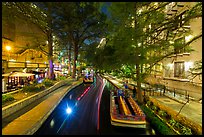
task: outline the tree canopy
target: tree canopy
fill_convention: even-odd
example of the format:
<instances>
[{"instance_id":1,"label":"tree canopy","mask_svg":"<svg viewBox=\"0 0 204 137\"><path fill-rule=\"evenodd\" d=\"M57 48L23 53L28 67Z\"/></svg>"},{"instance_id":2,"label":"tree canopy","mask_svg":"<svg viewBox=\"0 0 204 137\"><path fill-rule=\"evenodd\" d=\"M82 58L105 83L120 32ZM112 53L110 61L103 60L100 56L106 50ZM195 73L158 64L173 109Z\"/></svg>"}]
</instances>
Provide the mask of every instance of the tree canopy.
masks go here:
<instances>
[{"instance_id":1,"label":"tree canopy","mask_svg":"<svg viewBox=\"0 0 204 137\"><path fill-rule=\"evenodd\" d=\"M140 86L140 82L144 81L146 76L151 73L153 67L161 61L169 56L174 54L178 54L181 50L188 47L188 51L192 50L187 46L194 41L202 37L202 34L199 34L188 41L184 41L187 36L192 33L190 29L186 28L190 21L195 18L202 17L202 13L200 9L202 9L202 4L198 2L182 11L172 15L173 16L168 16L166 11L168 6L175 6L179 3L175 2L174 5L170 2L118 2L116 3L112 3L109 7L110 17L107 22L109 23L109 35L105 38L107 38L107 43L102 50L95 55L95 66L102 69L106 70L110 70L116 66L119 71L123 71L123 67L128 67L128 70L133 74L131 78L136 78L137 83L139 81L138 86ZM110 61L111 57L115 61ZM104 57L101 60L100 57Z\"/></svg>"}]
</instances>

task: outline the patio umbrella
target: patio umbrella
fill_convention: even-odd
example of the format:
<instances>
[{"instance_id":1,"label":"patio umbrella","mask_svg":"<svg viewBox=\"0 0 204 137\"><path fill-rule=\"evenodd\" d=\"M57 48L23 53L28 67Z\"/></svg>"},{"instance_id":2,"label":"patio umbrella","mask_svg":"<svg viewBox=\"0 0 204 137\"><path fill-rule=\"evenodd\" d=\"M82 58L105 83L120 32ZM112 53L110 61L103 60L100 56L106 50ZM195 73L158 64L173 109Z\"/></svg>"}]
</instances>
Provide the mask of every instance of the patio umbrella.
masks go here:
<instances>
[{"instance_id":1,"label":"patio umbrella","mask_svg":"<svg viewBox=\"0 0 204 137\"><path fill-rule=\"evenodd\" d=\"M10 73L2 74L2 76L6 76L11 77L11 76L16 77L14 76L19 77L26 77L31 76L36 74L29 73L17 72L12 72L14 73Z\"/></svg>"}]
</instances>

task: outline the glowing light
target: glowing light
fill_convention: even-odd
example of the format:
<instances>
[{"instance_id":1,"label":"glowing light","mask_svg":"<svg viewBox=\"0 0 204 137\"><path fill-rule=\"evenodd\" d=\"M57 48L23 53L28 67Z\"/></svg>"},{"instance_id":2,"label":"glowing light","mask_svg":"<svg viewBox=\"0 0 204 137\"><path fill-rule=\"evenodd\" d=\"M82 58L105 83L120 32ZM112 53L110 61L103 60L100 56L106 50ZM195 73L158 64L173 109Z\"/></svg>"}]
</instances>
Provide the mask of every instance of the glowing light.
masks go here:
<instances>
[{"instance_id":1,"label":"glowing light","mask_svg":"<svg viewBox=\"0 0 204 137\"><path fill-rule=\"evenodd\" d=\"M190 36L186 36L185 39L186 42L190 41L193 37L192 35L188 35Z\"/></svg>"},{"instance_id":2,"label":"glowing light","mask_svg":"<svg viewBox=\"0 0 204 137\"><path fill-rule=\"evenodd\" d=\"M72 95L70 95L69 97L70 101L72 99Z\"/></svg>"},{"instance_id":3,"label":"glowing light","mask_svg":"<svg viewBox=\"0 0 204 137\"><path fill-rule=\"evenodd\" d=\"M55 122L53 118L50 123L50 127L54 127Z\"/></svg>"},{"instance_id":4,"label":"glowing light","mask_svg":"<svg viewBox=\"0 0 204 137\"><path fill-rule=\"evenodd\" d=\"M86 88L82 94L77 98L78 101L89 91L90 87L89 87L87 88Z\"/></svg>"},{"instance_id":5,"label":"glowing light","mask_svg":"<svg viewBox=\"0 0 204 137\"><path fill-rule=\"evenodd\" d=\"M171 69L173 68L173 64L169 63L169 64L166 65Z\"/></svg>"},{"instance_id":6,"label":"glowing light","mask_svg":"<svg viewBox=\"0 0 204 137\"><path fill-rule=\"evenodd\" d=\"M10 60L9 61L15 62L17 60L12 59Z\"/></svg>"},{"instance_id":7,"label":"glowing light","mask_svg":"<svg viewBox=\"0 0 204 137\"><path fill-rule=\"evenodd\" d=\"M185 71L187 71L193 66L193 62L185 62Z\"/></svg>"},{"instance_id":8,"label":"glowing light","mask_svg":"<svg viewBox=\"0 0 204 137\"><path fill-rule=\"evenodd\" d=\"M68 107L66 110L67 114L70 114L72 112L71 108Z\"/></svg>"},{"instance_id":9,"label":"glowing light","mask_svg":"<svg viewBox=\"0 0 204 137\"><path fill-rule=\"evenodd\" d=\"M11 47L10 46L6 46L6 50L10 51L11 49Z\"/></svg>"},{"instance_id":10,"label":"glowing light","mask_svg":"<svg viewBox=\"0 0 204 137\"><path fill-rule=\"evenodd\" d=\"M41 82L45 79L42 79L38 80L38 83L43 83Z\"/></svg>"}]
</instances>

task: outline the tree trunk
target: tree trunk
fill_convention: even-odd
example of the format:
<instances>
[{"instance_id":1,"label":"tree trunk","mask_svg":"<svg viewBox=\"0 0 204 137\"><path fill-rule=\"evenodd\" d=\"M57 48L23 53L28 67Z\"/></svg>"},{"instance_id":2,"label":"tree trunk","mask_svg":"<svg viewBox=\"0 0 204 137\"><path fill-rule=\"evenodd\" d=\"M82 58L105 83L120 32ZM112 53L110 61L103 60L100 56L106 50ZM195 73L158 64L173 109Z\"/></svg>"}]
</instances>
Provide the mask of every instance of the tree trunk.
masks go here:
<instances>
[{"instance_id":1,"label":"tree trunk","mask_svg":"<svg viewBox=\"0 0 204 137\"><path fill-rule=\"evenodd\" d=\"M68 58L68 75L71 75L71 45L69 45Z\"/></svg>"},{"instance_id":2,"label":"tree trunk","mask_svg":"<svg viewBox=\"0 0 204 137\"><path fill-rule=\"evenodd\" d=\"M74 55L73 68L72 78L75 78L76 72L76 64L78 53L78 44L75 43L74 46Z\"/></svg>"},{"instance_id":3,"label":"tree trunk","mask_svg":"<svg viewBox=\"0 0 204 137\"><path fill-rule=\"evenodd\" d=\"M138 63L136 63L136 70L137 84L137 94L138 102L143 103L143 100L141 88L141 83L140 72L140 68Z\"/></svg>"},{"instance_id":4,"label":"tree trunk","mask_svg":"<svg viewBox=\"0 0 204 137\"><path fill-rule=\"evenodd\" d=\"M47 33L48 41L48 50L49 54L48 52L49 67L49 71L48 75L49 79L52 79L53 81L54 77L54 72L53 67L54 69L53 64L53 49L52 42L53 44L52 32L51 27L52 29L51 25L52 27L52 20L50 14L51 13L50 9L51 11L50 6L49 4L48 11L48 21L49 25L48 23L49 29Z\"/></svg>"},{"instance_id":5,"label":"tree trunk","mask_svg":"<svg viewBox=\"0 0 204 137\"><path fill-rule=\"evenodd\" d=\"M138 101L139 103L143 103L143 100L141 88L141 82L140 73L141 69L140 71L140 64L139 66L140 62L139 54L141 53L137 53L140 51L136 51L136 76L137 80L136 78L137 82L137 95ZM135 30L137 27L137 19L136 21L137 15L136 14L137 8L137 4L135 1L134 5L135 3L135 10L134 25ZM137 31L136 29L135 31Z\"/></svg>"},{"instance_id":6,"label":"tree trunk","mask_svg":"<svg viewBox=\"0 0 204 137\"><path fill-rule=\"evenodd\" d=\"M52 41L52 37L51 33L49 33L48 44L49 53L48 57L49 63L49 74L48 75L49 79L54 79L54 71L53 67L54 69L53 62L53 54Z\"/></svg>"}]
</instances>

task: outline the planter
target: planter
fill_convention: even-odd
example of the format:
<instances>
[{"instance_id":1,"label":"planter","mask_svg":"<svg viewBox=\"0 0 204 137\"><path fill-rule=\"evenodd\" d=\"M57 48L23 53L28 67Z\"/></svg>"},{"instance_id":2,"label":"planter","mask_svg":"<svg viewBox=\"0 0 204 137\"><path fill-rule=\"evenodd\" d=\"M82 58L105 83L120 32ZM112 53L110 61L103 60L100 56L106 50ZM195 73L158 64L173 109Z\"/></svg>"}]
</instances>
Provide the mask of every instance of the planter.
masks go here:
<instances>
[{"instance_id":1,"label":"planter","mask_svg":"<svg viewBox=\"0 0 204 137\"><path fill-rule=\"evenodd\" d=\"M167 124L155 114L154 111L153 111L148 107L144 105L142 106L141 107L147 118L147 122L148 120L150 124L153 129L155 130L157 136L158 135L178 135L177 133L172 130L172 129L167 126L169 125L165 125Z\"/></svg>"},{"instance_id":2,"label":"planter","mask_svg":"<svg viewBox=\"0 0 204 137\"><path fill-rule=\"evenodd\" d=\"M171 119L170 115L169 117L168 114L166 116L160 115L163 114L158 112L158 106L156 110L155 108L156 108L154 105L150 107L146 104L146 108L147 106L158 118L162 121L177 134L180 135L192 135L191 129L174 120L174 122L170 122L174 119ZM160 111L162 111L161 109Z\"/></svg>"}]
</instances>

